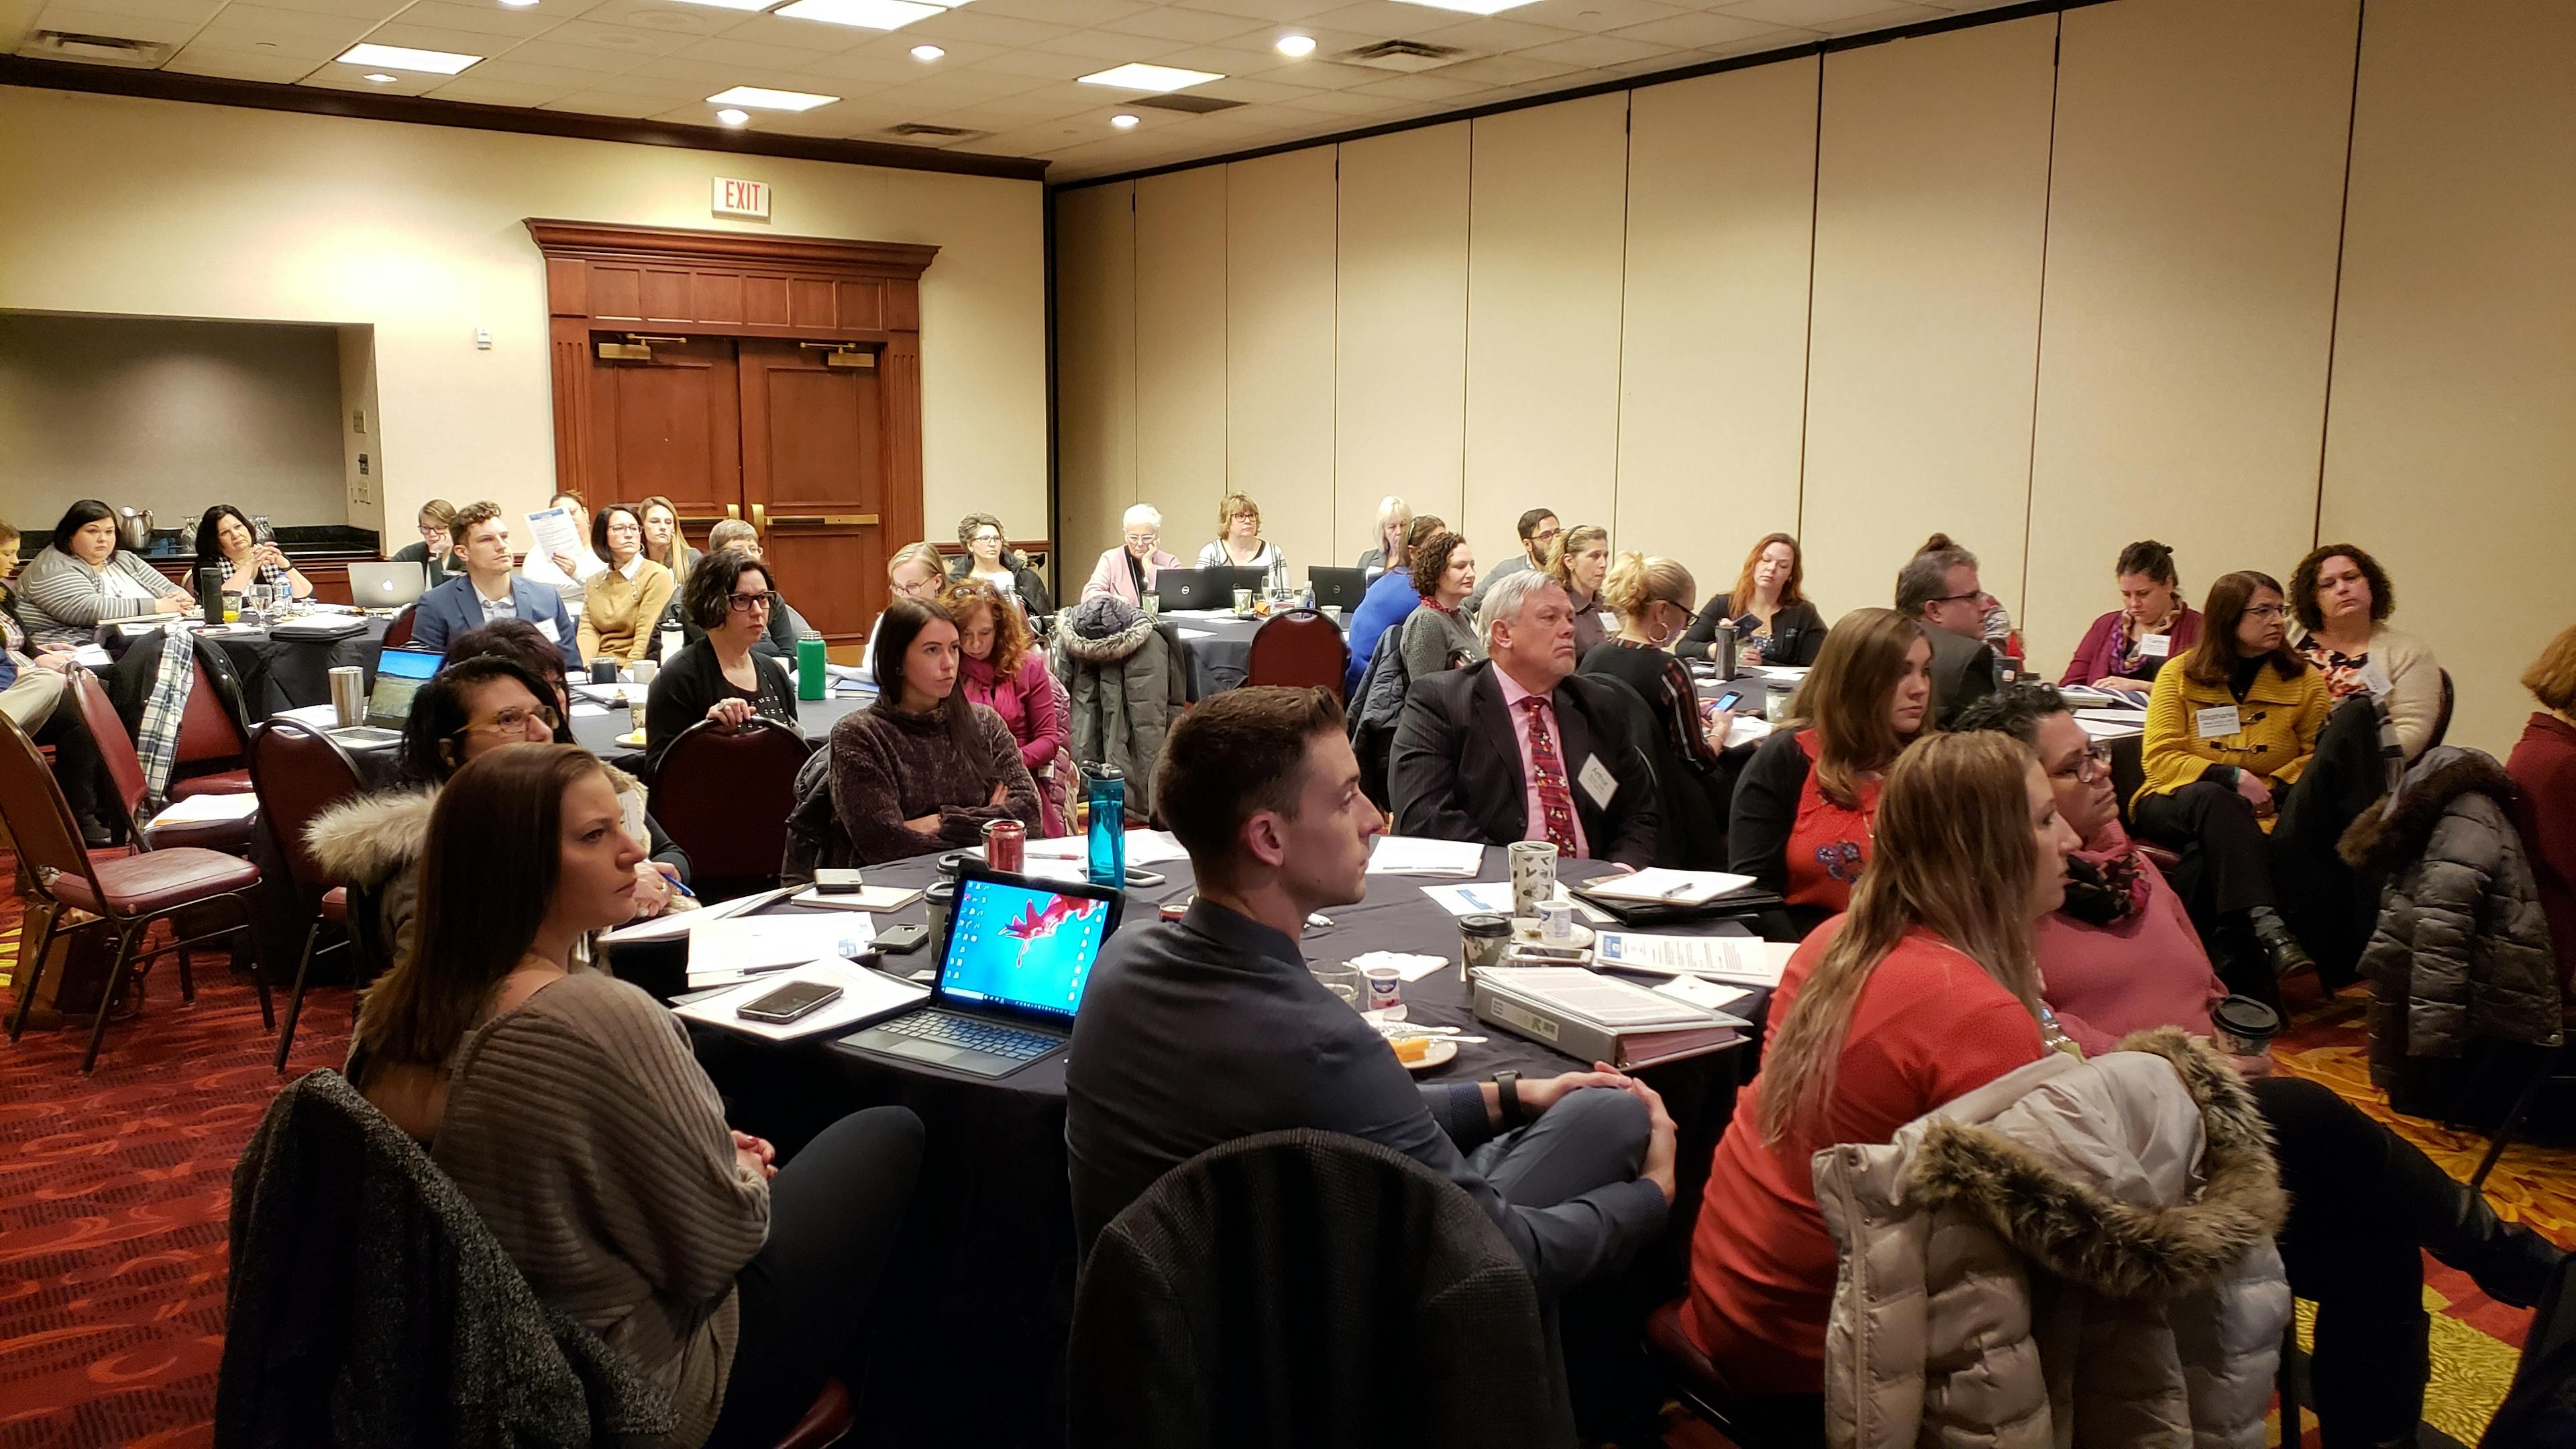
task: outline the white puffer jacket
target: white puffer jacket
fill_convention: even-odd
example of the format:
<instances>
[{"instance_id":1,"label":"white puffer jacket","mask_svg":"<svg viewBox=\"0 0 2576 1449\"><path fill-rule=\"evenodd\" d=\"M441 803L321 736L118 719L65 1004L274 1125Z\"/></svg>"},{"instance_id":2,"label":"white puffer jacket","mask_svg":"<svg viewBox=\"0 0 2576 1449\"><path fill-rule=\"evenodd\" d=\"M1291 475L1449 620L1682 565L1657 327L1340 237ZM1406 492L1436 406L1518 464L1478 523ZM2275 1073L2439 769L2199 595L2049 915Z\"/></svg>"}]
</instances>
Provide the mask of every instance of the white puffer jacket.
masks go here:
<instances>
[{"instance_id":1,"label":"white puffer jacket","mask_svg":"<svg viewBox=\"0 0 2576 1449\"><path fill-rule=\"evenodd\" d=\"M2139 1034L2090 1062L2056 1052L1905 1126L1888 1145L1837 1145L1814 1156L1816 1194L1841 1253L1824 1363L1830 1443L1872 1449L1933 1445L2009 1449L2152 1445L2258 1449L2291 1301L2274 1238L2286 1212L2265 1124L2242 1082L2222 1058L2175 1028Z\"/></svg>"}]
</instances>

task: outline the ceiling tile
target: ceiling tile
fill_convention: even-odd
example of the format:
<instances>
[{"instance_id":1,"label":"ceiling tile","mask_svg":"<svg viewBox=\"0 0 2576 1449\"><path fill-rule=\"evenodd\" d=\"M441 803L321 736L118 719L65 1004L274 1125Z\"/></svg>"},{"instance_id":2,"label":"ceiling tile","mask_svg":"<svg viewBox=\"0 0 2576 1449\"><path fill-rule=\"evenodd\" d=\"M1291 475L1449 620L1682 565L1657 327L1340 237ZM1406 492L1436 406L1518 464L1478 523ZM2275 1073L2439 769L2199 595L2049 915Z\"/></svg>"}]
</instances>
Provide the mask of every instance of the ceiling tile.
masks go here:
<instances>
[{"instance_id":1,"label":"ceiling tile","mask_svg":"<svg viewBox=\"0 0 2576 1449\"><path fill-rule=\"evenodd\" d=\"M1896 29L1947 18L1948 12L1920 5L1911 4L1873 10L1866 13L1821 23L1816 27L1831 35L1854 35L1876 31Z\"/></svg>"},{"instance_id":2,"label":"ceiling tile","mask_svg":"<svg viewBox=\"0 0 2576 1449\"><path fill-rule=\"evenodd\" d=\"M547 110L640 119L665 109L665 103L658 99L601 92L583 92L545 103L539 108Z\"/></svg>"},{"instance_id":3,"label":"ceiling tile","mask_svg":"<svg viewBox=\"0 0 2576 1449\"><path fill-rule=\"evenodd\" d=\"M1343 6L1347 0L1193 0L1194 8L1270 22L1303 21Z\"/></svg>"},{"instance_id":4,"label":"ceiling tile","mask_svg":"<svg viewBox=\"0 0 2576 1449\"><path fill-rule=\"evenodd\" d=\"M310 62L273 53L245 54L226 51L202 45L188 45L164 65L163 69L180 73L276 83L290 82L299 79L313 68Z\"/></svg>"},{"instance_id":5,"label":"ceiling tile","mask_svg":"<svg viewBox=\"0 0 2576 1449\"><path fill-rule=\"evenodd\" d=\"M61 8L126 17L201 24L210 19L221 8L222 0L86 0L86 3ZM41 28L60 28L49 23L40 21Z\"/></svg>"},{"instance_id":6,"label":"ceiling tile","mask_svg":"<svg viewBox=\"0 0 2576 1449\"><path fill-rule=\"evenodd\" d=\"M354 17L373 22L389 19L404 7L405 0L275 0L267 8L311 13Z\"/></svg>"},{"instance_id":7,"label":"ceiling tile","mask_svg":"<svg viewBox=\"0 0 2576 1449\"><path fill-rule=\"evenodd\" d=\"M1402 102L1396 98L1373 95L1360 91L1319 92L1291 104L1294 109L1342 117L1367 117L1383 115L1398 108Z\"/></svg>"},{"instance_id":8,"label":"ceiling tile","mask_svg":"<svg viewBox=\"0 0 2576 1449\"><path fill-rule=\"evenodd\" d=\"M652 74L641 68L622 75L583 75L579 83L566 89L611 94L660 98L666 102L697 101L733 82L729 80L720 83L705 76L680 76ZM648 62L648 66L673 63L665 59ZM739 73L729 68L720 75L730 77Z\"/></svg>"},{"instance_id":9,"label":"ceiling tile","mask_svg":"<svg viewBox=\"0 0 2576 1449\"><path fill-rule=\"evenodd\" d=\"M514 51L502 57L483 62L456 78L456 83L505 84L547 90L556 96L596 86L603 77L596 71L532 63L518 58L518 52Z\"/></svg>"},{"instance_id":10,"label":"ceiling tile","mask_svg":"<svg viewBox=\"0 0 2576 1449\"><path fill-rule=\"evenodd\" d=\"M1094 59L1116 63L1151 60L1158 61L1183 47L1184 42L1104 30L1069 31L1028 48L1039 53Z\"/></svg>"},{"instance_id":11,"label":"ceiling tile","mask_svg":"<svg viewBox=\"0 0 2576 1449\"><path fill-rule=\"evenodd\" d=\"M1459 47L1481 53L1503 53L1572 38L1584 32L1531 24L1514 19L1484 18L1415 33L1410 38L1434 44Z\"/></svg>"},{"instance_id":12,"label":"ceiling tile","mask_svg":"<svg viewBox=\"0 0 2576 1449\"><path fill-rule=\"evenodd\" d=\"M1293 101L1322 93L1310 87L1282 84L1274 80L1230 77L1222 81L1210 83L1204 88L1204 93L1247 102L1272 103Z\"/></svg>"},{"instance_id":13,"label":"ceiling tile","mask_svg":"<svg viewBox=\"0 0 2576 1449\"><path fill-rule=\"evenodd\" d=\"M1143 11L1147 6L1134 0L976 0L975 8L979 12L1073 26L1088 26L1109 24Z\"/></svg>"},{"instance_id":14,"label":"ceiling tile","mask_svg":"<svg viewBox=\"0 0 2576 1449\"><path fill-rule=\"evenodd\" d=\"M1471 82L1442 79L1436 74L1391 77L1357 88L1363 93L1409 100L1452 100L1487 88Z\"/></svg>"},{"instance_id":15,"label":"ceiling tile","mask_svg":"<svg viewBox=\"0 0 2576 1449\"><path fill-rule=\"evenodd\" d=\"M725 64L749 70L791 70L811 62L814 57L813 51L737 40L729 37L693 40L670 54L676 58Z\"/></svg>"},{"instance_id":16,"label":"ceiling tile","mask_svg":"<svg viewBox=\"0 0 2576 1449\"><path fill-rule=\"evenodd\" d=\"M800 64L810 63L820 55L844 52L879 38L880 32L765 14L749 16L721 30L721 39L793 49L802 53Z\"/></svg>"},{"instance_id":17,"label":"ceiling tile","mask_svg":"<svg viewBox=\"0 0 2576 1449\"><path fill-rule=\"evenodd\" d=\"M204 21L109 14L60 6L45 9L37 21L37 28L65 33L116 37L167 45L177 45L190 39L203 26Z\"/></svg>"},{"instance_id":18,"label":"ceiling tile","mask_svg":"<svg viewBox=\"0 0 2576 1449\"><path fill-rule=\"evenodd\" d=\"M480 56L488 58L515 44L511 37L491 35L411 24L406 20L398 20L378 26L367 32L365 38L372 43Z\"/></svg>"},{"instance_id":19,"label":"ceiling tile","mask_svg":"<svg viewBox=\"0 0 2576 1449\"><path fill-rule=\"evenodd\" d=\"M606 51L629 56L642 57L672 54L693 43L699 36L626 25L608 24L584 19L566 22L545 33L541 42L554 45Z\"/></svg>"},{"instance_id":20,"label":"ceiling tile","mask_svg":"<svg viewBox=\"0 0 2576 1449\"><path fill-rule=\"evenodd\" d=\"M469 72L428 92L434 98L466 103L531 108L562 97L566 92L559 87L476 81L470 78L475 72Z\"/></svg>"},{"instance_id":21,"label":"ceiling tile","mask_svg":"<svg viewBox=\"0 0 2576 1449\"><path fill-rule=\"evenodd\" d=\"M648 57L629 51L604 49L587 45L559 42L550 34L537 40L522 42L505 52L502 59L595 72L620 73L633 69Z\"/></svg>"},{"instance_id":22,"label":"ceiling tile","mask_svg":"<svg viewBox=\"0 0 2576 1449\"><path fill-rule=\"evenodd\" d=\"M1620 38L1691 49L1705 49L1769 40L1785 46L1813 38L1810 32L1784 30L1766 21L1727 14L1710 12L1686 14L1626 27L1610 32Z\"/></svg>"},{"instance_id":23,"label":"ceiling tile","mask_svg":"<svg viewBox=\"0 0 2576 1449\"><path fill-rule=\"evenodd\" d=\"M984 13L982 5L952 9L903 28L906 34L926 38L954 50L959 42L1003 48L1014 48L1036 44L1069 32L1074 27L1005 15Z\"/></svg>"},{"instance_id":24,"label":"ceiling tile","mask_svg":"<svg viewBox=\"0 0 2576 1449\"><path fill-rule=\"evenodd\" d=\"M1704 7L1686 0L1671 4L1661 0L1539 0L1535 3L1516 7L1508 13L1513 20L1588 33L1596 33L1683 15Z\"/></svg>"},{"instance_id":25,"label":"ceiling tile","mask_svg":"<svg viewBox=\"0 0 2576 1449\"><path fill-rule=\"evenodd\" d=\"M1391 0L1363 0L1357 4L1350 4L1309 17L1314 23L1338 29L1362 32L1379 39L1406 37L1455 24L1465 17L1460 12L1421 5L1395 3Z\"/></svg>"},{"instance_id":26,"label":"ceiling tile","mask_svg":"<svg viewBox=\"0 0 2576 1449\"><path fill-rule=\"evenodd\" d=\"M402 24L440 28L449 31L530 39L562 22L569 15L544 13L543 7L515 8L499 6L448 3L444 0L424 0L403 10L396 18Z\"/></svg>"},{"instance_id":27,"label":"ceiling tile","mask_svg":"<svg viewBox=\"0 0 2576 1449\"><path fill-rule=\"evenodd\" d=\"M1450 64L1426 73L1444 78L1494 86L1519 85L1574 73L1582 68L1569 61L1545 59L1526 53L1486 55Z\"/></svg>"},{"instance_id":28,"label":"ceiling tile","mask_svg":"<svg viewBox=\"0 0 2576 1449\"><path fill-rule=\"evenodd\" d=\"M1674 55L1677 48L1608 36L1583 36L1530 48L1518 53L1544 60L1561 60L1583 67L1603 67Z\"/></svg>"},{"instance_id":29,"label":"ceiling tile","mask_svg":"<svg viewBox=\"0 0 2576 1449\"><path fill-rule=\"evenodd\" d=\"M1162 6L1128 17L1103 28L1116 31L1200 44L1220 43L1262 28L1259 22L1249 22L1241 17L1175 6Z\"/></svg>"},{"instance_id":30,"label":"ceiling tile","mask_svg":"<svg viewBox=\"0 0 2576 1449\"><path fill-rule=\"evenodd\" d=\"M626 72L648 78L704 85L711 91L724 89L736 84L754 84L761 83L746 78L743 67L719 61L699 60L676 55L646 59ZM830 93L836 88L828 86L799 85L785 88Z\"/></svg>"},{"instance_id":31,"label":"ceiling tile","mask_svg":"<svg viewBox=\"0 0 2576 1449\"><path fill-rule=\"evenodd\" d=\"M700 36L711 36L728 32L748 19L742 12L662 0L604 0L581 14L580 18L593 23L626 26L655 31ZM540 7L540 13L554 9L552 3Z\"/></svg>"},{"instance_id":32,"label":"ceiling tile","mask_svg":"<svg viewBox=\"0 0 2576 1449\"><path fill-rule=\"evenodd\" d=\"M218 48L254 53L254 43L264 41L284 42L290 40L326 45L336 43L344 49L373 27L373 21L353 17L315 14L235 3L227 6L207 26L202 38L218 42Z\"/></svg>"},{"instance_id":33,"label":"ceiling tile","mask_svg":"<svg viewBox=\"0 0 2576 1449\"><path fill-rule=\"evenodd\" d=\"M793 72L795 76L828 78L853 83L863 83L872 88L900 85L912 79L920 68L920 63L901 56L893 57L861 49L830 56L811 57ZM809 84L790 88L814 89Z\"/></svg>"},{"instance_id":34,"label":"ceiling tile","mask_svg":"<svg viewBox=\"0 0 2576 1449\"><path fill-rule=\"evenodd\" d=\"M1819 29L1832 22L1866 14L1886 8L1886 0L1739 0L1722 6L1726 14L1780 25Z\"/></svg>"},{"instance_id":35,"label":"ceiling tile","mask_svg":"<svg viewBox=\"0 0 2576 1449\"><path fill-rule=\"evenodd\" d=\"M1005 52L980 63L981 68L992 71L1033 76L1043 79L1068 81L1097 69L1094 58L1054 53L1037 50L1016 50Z\"/></svg>"},{"instance_id":36,"label":"ceiling tile","mask_svg":"<svg viewBox=\"0 0 2576 1449\"><path fill-rule=\"evenodd\" d=\"M1007 96L961 104L926 115L922 118L942 124L970 125L980 129L999 130L1034 126L1086 111L1091 107L1050 100L1033 100L1024 96Z\"/></svg>"}]
</instances>

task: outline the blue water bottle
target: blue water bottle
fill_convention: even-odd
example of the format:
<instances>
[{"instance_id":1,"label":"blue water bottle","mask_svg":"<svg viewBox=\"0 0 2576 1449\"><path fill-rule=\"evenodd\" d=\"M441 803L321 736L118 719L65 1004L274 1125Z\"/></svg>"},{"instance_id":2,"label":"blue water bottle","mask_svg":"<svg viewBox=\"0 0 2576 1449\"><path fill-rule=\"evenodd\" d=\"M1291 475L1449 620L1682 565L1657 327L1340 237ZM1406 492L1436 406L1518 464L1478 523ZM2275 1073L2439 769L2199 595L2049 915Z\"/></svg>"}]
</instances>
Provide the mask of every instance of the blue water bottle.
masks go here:
<instances>
[{"instance_id":1,"label":"blue water bottle","mask_svg":"<svg viewBox=\"0 0 2576 1449\"><path fill-rule=\"evenodd\" d=\"M1089 809L1087 879L1093 884L1123 890L1125 883L1124 781L1122 772L1112 765L1085 766L1085 794Z\"/></svg>"}]
</instances>

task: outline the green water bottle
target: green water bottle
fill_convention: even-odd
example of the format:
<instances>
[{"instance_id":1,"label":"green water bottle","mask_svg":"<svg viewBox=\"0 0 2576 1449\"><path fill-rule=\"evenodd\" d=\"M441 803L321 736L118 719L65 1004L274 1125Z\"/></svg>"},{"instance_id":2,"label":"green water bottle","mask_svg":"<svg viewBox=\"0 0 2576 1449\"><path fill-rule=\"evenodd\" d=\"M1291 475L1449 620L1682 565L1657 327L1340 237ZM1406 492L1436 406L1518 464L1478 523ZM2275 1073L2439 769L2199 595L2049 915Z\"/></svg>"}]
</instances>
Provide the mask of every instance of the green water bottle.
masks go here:
<instances>
[{"instance_id":1,"label":"green water bottle","mask_svg":"<svg viewBox=\"0 0 2576 1449\"><path fill-rule=\"evenodd\" d=\"M828 680L825 642L819 634L809 631L798 638L797 653L798 696L801 700L816 701L826 698Z\"/></svg>"}]
</instances>

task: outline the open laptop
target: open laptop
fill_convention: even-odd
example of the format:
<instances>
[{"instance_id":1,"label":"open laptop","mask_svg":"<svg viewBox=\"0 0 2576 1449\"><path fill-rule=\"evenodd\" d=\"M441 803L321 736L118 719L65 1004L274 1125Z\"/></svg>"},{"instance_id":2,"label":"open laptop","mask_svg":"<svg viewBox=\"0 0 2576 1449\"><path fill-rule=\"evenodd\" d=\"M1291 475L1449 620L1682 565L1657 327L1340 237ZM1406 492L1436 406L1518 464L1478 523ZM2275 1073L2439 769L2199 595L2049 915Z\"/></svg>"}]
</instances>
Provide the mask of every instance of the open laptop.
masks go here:
<instances>
[{"instance_id":1,"label":"open laptop","mask_svg":"<svg viewBox=\"0 0 2576 1449\"><path fill-rule=\"evenodd\" d=\"M1313 590L1316 606L1338 606L1347 613L1356 609L1364 596L1368 582L1365 569L1318 566L1309 568L1308 583Z\"/></svg>"},{"instance_id":2,"label":"open laptop","mask_svg":"<svg viewBox=\"0 0 2576 1449\"><path fill-rule=\"evenodd\" d=\"M397 647L382 650L377 662L364 725L329 731L336 737L352 745L366 746L390 744L400 740L415 694L439 671L444 656L437 651Z\"/></svg>"},{"instance_id":3,"label":"open laptop","mask_svg":"<svg viewBox=\"0 0 2576 1449\"><path fill-rule=\"evenodd\" d=\"M1121 914L1123 894L1108 888L1000 873L969 863L960 870L947 938L928 1005L845 1037L842 1043L855 1051L987 1077L1004 1077L1061 1048L1067 1039L1088 978Z\"/></svg>"},{"instance_id":4,"label":"open laptop","mask_svg":"<svg viewBox=\"0 0 2576 1449\"><path fill-rule=\"evenodd\" d=\"M1230 610L1232 606L1231 586L1220 582L1218 575L1225 571L1172 568L1162 570L1156 575L1155 588L1161 607L1166 610Z\"/></svg>"},{"instance_id":5,"label":"open laptop","mask_svg":"<svg viewBox=\"0 0 2576 1449\"><path fill-rule=\"evenodd\" d=\"M353 603L361 608L399 608L415 602L426 590L427 566L418 563L352 561L347 567Z\"/></svg>"}]
</instances>

